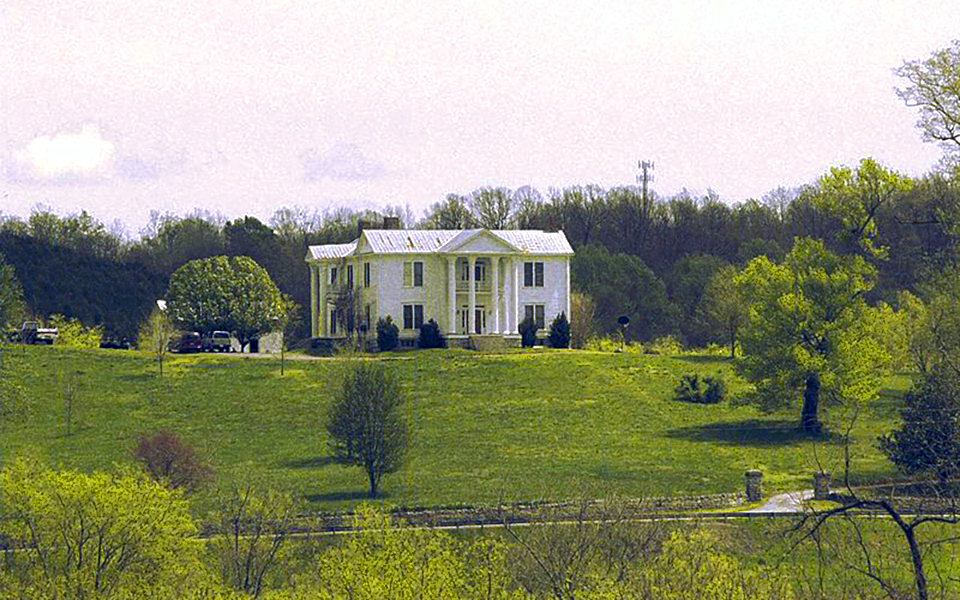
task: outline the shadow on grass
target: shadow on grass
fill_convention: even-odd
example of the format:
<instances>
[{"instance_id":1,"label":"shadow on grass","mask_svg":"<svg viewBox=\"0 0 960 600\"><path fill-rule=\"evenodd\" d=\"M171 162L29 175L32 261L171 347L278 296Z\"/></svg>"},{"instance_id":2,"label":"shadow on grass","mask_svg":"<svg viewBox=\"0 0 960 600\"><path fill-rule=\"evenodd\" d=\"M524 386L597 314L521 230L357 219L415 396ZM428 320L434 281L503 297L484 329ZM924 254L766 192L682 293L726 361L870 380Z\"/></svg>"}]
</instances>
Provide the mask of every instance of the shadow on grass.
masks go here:
<instances>
[{"instance_id":1,"label":"shadow on grass","mask_svg":"<svg viewBox=\"0 0 960 600\"><path fill-rule=\"evenodd\" d=\"M680 355L674 357L678 360L698 364L724 362L731 362L729 355Z\"/></svg>"},{"instance_id":2,"label":"shadow on grass","mask_svg":"<svg viewBox=\"0 0 960 600\"><path fill-rule=\"evenodd\" d=\"M765 420L751 419L737 422L717 423L668 430L665 436L676 439L764 447L781 446L785 444L797 444L809 441L834 442L842 440L842 435L827 431L817 434L808 434L800 428L795 420Z\"/></svg>"},{"instance_id":3,"label":"shadow on grass","mask_svg":"<svg viewBox=\"0 0 960 600\"><path fill-rule=\"evenodd\" d=\"M381 492L374 498L370 498L368 490L353 490L349 491L330 492L319 494L308 494L303 497L309 502L352 502L366 500L374 500L383 499L390 496L389 494Z\"/></svg>"},{"instance_id":4,"label":"shadow on grass","mask_svg":"<svg viewBox=\"0 0 960 600\"><path fill-rule=\"evenodd\" d=\"M343 460L336 457L326 456L318 456L289 460L280 462L279 465L286 468L317 468L337 464L344 464Z\"/></svg>"}]
</instances>

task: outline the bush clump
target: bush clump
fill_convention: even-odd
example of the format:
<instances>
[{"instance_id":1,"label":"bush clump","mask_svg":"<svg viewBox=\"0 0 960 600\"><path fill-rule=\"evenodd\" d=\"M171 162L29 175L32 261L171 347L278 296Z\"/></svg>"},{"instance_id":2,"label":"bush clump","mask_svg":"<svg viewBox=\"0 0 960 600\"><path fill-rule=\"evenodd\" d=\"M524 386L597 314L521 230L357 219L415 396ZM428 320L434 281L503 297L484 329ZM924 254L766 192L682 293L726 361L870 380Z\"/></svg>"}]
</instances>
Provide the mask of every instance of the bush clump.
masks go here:
<instances>
[{"instance_id":1,"label":"bush clump","mask_svg":"<svg viewBox=\"0 0 960 600\"><path fill-rule=\"evenodd\" d=\"M550 347L555 348L567 348L570 346L571 332L570 324L564 312L561 312L552 322L549 329L548 340Z\"/></svg>"},{"instance_id":2,"label":"bush clump","mask_svg":"<svg viewBox=\"0 0 960 600\"><path fill-rule=\"evenodd\" d=\"M431 319L421 326L417 342L418 347L422 349L443 348L446 346L446 341L441 332L439 324L433 319Z\"/></svg>"},{"instance_id":3,"label":"bush clump","mask_svg":"<svg viewBox=\"0 0 960 600\"><path fill-rule=\"evenodd\" d=\"M726 396L726 386L721 377L706 376L701 380L697 374L684 374L678 386L674 390L674 399L680 401L701 404L716 404L724 400Z\"/></svg>"},{"instance_id":4,"label":"bush clump","mask_svg":"<svg viewBox=\"0 0 960 600\"><path fill-rule=\"evenodd\" d=\"M879 438L879 447L902 472L910 475L927 474L936 478L936 483L944 488L960 474L960 378L946 370L936 369L917 384L903 398L904 405L900 412L901 421L898 428Z\"/></svg>"},{"instance_id":5,"label":"bush clump","mask_svg":"<svg viewBox=\"0 0 960 600\"><path fill-rule=\"evenodd\" d=\"M376 325L377 343L379 351L384 352L393 350L399 345L399 327L391 320L393 319L389 316L379 318Z\"/></svg>"},{"instance_id":6,"label":"bush clump","mask_svg":"<svg viewBox=\"0 0 960 600\"><path fill-rule=\"evenodd\" d=\"M524 348L530 348L535 345L537 337L537 326L535 320L528 317L521 321L518 327L518 330L521 336L521 346Z\"/></svg>"}]
</instances>

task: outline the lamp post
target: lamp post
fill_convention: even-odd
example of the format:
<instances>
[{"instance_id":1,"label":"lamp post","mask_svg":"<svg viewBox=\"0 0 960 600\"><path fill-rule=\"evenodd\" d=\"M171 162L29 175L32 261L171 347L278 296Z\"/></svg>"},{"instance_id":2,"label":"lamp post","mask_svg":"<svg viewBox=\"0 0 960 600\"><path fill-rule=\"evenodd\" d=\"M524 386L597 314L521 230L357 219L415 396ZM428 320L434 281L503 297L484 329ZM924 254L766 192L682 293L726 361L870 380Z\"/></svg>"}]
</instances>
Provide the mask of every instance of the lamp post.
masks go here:
<instances>
[{"instance_id":1,"label":"lamp post","mask_svg":"<svg viewBox=\"0 0 960 600\"><path fill-rule=\"evenodd\" d=\"M616 320L620 326L621 347L619 351L624 352L624 347L625 337L627 328L630 322L630 318L626 315L622 315Z\"/></svg>"}]
</instances>

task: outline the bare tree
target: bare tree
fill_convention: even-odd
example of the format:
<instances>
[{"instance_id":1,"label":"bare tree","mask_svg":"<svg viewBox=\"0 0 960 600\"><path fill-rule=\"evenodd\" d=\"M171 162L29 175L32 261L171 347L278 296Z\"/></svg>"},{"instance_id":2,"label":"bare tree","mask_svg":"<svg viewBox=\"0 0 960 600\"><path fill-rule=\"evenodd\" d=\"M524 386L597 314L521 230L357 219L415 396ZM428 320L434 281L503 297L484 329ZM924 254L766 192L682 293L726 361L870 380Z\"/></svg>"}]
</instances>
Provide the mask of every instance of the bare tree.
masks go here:
<instances>
[{"instance_id":1,"label":"bare tree","mask_svg":"<svg viewBox=\"0 0 960 600\"><path fill-rule=\"evenodd\" d=\"M513 555L507 563L513 566L517 582L534 596L551 596L557 600L570 600L580 596L591 572L599 571L603 576L619 583L623 581L631 564L653 553L662 535L662 527L656 522L641 524L634 521L637 506L619 499L600 501L589 499L585 494L573 503L542 506L526 528L519 528L504 521L505 530L515 543Z\"/></svg>"},{"instance_id":2,"label":"bare tree","mask_svg":"<svg viewBox=\"0 0 960 600\"><path fill-rule=\"evenodd\" d=\"M475 191L471 194L468 204L475 223L481 227L494 230L512 229L516 224L516 205L512 191L507 188L494 188L486 187Z\"/></svg>"},{"instance_id":3,"label":"bare tree","mask_svg":"<svg viewBox=\"0 0 960 600\"><path fill-rule=\"evenodd\" d=\"M217 515L221 535L216 539L215 548L220 559L224 582L237 589L257 597L263 591L267 576L282 563L282 550L290 534L292 521L296 513L296 504L291 495L273 490L267 492L259 490L253 483L247 483L231 488L221 495L219 511Z\"/></svg>"}]
</instances>

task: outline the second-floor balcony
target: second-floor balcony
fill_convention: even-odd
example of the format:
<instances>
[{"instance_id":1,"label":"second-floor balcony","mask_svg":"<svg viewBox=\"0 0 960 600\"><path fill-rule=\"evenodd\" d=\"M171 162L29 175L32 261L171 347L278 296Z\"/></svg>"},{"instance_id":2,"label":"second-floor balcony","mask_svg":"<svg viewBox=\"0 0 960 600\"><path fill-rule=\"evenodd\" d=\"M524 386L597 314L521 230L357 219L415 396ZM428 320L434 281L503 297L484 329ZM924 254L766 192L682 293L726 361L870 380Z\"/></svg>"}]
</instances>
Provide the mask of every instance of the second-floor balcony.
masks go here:
<instances>
[{"instance_id":1,"label":"second-floor balcony","mask_svg":"<svg viewBox=\"0 0 960 600\"><path fill-rule=\"evenodd\" d=\"M486 280L473 281L475 291L481 293L491 292L492 287L491 282ZM469 292L469 281L459 280L458 279L456 289L459 292Z\"/></svg>"}]
</instances>

